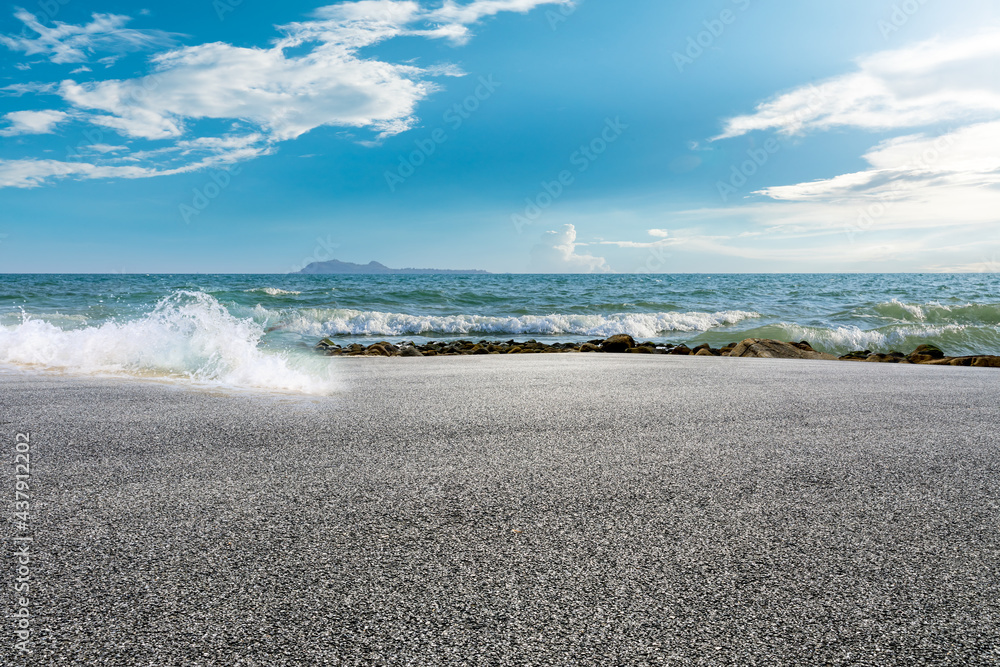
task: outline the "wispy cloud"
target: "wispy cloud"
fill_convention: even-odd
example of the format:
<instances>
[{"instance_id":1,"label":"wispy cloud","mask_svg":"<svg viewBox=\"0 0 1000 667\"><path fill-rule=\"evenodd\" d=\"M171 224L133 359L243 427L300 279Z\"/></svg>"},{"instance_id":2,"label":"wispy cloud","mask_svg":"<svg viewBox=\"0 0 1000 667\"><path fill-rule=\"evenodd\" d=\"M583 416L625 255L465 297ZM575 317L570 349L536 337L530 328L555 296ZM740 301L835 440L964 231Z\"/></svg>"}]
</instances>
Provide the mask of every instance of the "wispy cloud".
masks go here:
<instances>
[{"instance_id":1,"label":"wispy cloud","mask_svg":"<svg viewBox=\"0 0 1000 667\"><path fill-rule=\"evenodd\" d=\"M91 22L83 25L73 25L56 21L51 28L42 24L36 16L21 8L13 15L24 24L26 28L35 33L35 37L0 35L0 43L12 50L31 56L41 55L48 58L54 63L74 63L87 62L92 55L99 52L123 53L133 51L162 48L175 43L179 35L157 30L128 29L123 27L132 19L126 16L110 14L93 14Z\"/></svg>"},{"instance_id":2,"label":"wispy cloud","mask_svg":"<svg viewBox=\"0 0 1000 667\"><path fill-rule=\"evenodd\" d=\"M716 139L736 137L757 130L774 130L787 134L838 127L850 127L877 130L920 127L939 123L976 121L996 116L1000 111L1000 79L995 75L1000 61L1000 29L995 28L964 39L927 41L908 48L877 53L860 60L856 71L787 92L759 105L753 113L728 119L724 124L724 130Z\"/></svg>"}]
</instances>

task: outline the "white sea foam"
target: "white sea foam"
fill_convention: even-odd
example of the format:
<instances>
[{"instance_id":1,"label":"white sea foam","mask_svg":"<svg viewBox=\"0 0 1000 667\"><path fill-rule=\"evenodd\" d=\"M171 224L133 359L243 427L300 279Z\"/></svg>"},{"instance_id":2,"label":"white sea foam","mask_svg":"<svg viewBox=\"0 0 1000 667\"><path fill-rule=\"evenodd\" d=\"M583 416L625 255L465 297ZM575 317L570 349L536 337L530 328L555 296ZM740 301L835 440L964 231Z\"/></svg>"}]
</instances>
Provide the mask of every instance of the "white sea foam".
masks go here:
<instances>
[{"instance_id":1,"label":"white sea foam","mask_svg":"<svg viewBox=\"0 0 1000 667\"><path fill-rule=\"evenodd\" d=\"M440 334L553 335L563 334L603 337L624 333L637 337L652 338L666 332L698 332L735 324L747 319L760 317L759 313L746 311L698 312L624 313L608 315L562 314L499 317L471 315L431 316L342 309L304 309L291 315L286 324L287 329L306 335L371 335L392 336Z\"/></svg>"},{"instance_id":2,"label":"white sea foam","mask_svg":"<svg viewBox=\"0 0 1000 667\"><path fill-rule=\"evenodd\" d=\"M901 302L897 299L893 299L892 304L897 306L908 312L916 319L922 321L926 319L926 316L922 307L915 304L908 304Z\"/></svg>"},{"instance_id":3,"label":"white sea foam","mask_svg":"<svg viewBox=\"0 0 1000 667\"><path fill-rule=\"evenodd\" d=\"M884 327L880 329L866 330L853 326L845 326L833 328L823 328L807 327L795 324L784 323L780 325L792 340L805 339L819 349L838 351L844 351L868 349L877 350L887 350L891 348L912 347L922 342L938 339L944 336L960 334L968 328L964 325L912 325Z\"/></svg>"},{"instance_id":4,"label":"white sea foam","mask_svg":"<svg viewBox=\"0 0 1000 667\"><path fill-rule=\"evenodd\" d=\"M0 327L0 361L83 373L150 374L184 378L226 386L261 388L315 394L329 394L338 388L327 360L305 356L300 359L286 353L269 352L259 349L258 344L264 334L264 328L253 320L234 317L212 297L200 292L178 292L161 300L151 312L140 319L66 330L44 320L27 317L18 325Z\"/></svg>"},{"instance_id":5,"label":"white sea foam","mask_svg":"<svg viewBox=\"0 0 1000 667\"><path fill-rule=\"evenodd\" d=\"M1000 324L1000 304L986 303L943 304L937 301L931 301L924 303L906 303L894 298L892 301L876 304L873 308L875 314L890 321L927 323L932 324Z\"/></svg>"},{"instance_id":6,"label":"white sea foam","mask_svg":"<svg viewBox=\"0 0 1000 667\"><path fill-rule=\"evenodd\" d=\"M301 291L285 290L279 288L269 287L265 287L263 288L253 288L244 290L245 293L264 293L272 296L291 295L299 295L303 293Z\"/></svg>"}]
</instances>

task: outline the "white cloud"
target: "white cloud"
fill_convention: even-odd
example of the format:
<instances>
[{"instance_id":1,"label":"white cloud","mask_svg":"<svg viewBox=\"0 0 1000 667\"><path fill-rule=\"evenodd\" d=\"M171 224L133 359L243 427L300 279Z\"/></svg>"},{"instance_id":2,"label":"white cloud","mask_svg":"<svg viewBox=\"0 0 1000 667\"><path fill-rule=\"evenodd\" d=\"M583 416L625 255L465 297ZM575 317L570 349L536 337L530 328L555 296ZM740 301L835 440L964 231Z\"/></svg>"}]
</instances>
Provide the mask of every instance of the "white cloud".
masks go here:
<instances>
[{"instance_id":1,"label":"white cloud","mask_svg":"<svg viewBox=\"0 0 1000 667\"><path fill-rule=\"evenodd\" d=\"M33 188L44 184L55 178L75 177L81 180L116 178L124 178L128 179L172 175L196 171L207 168L218 168L230 163L254 158L265 153L256 147L232 150L224 153L214 154L196 161L172 168L159 168L134 165L124 165L96 164L80 161L71 162L42 159L0 160L0 187Z\"/></svg>"},{"instance_id":2,"label":"white cloud","mask_svg":"<svg viewBox=\"0 0 1000 667\"><path fill-rule=\"evenodd\" d=\"M532 248L531 261L532 269L541 272L572 273L603 273L612 272L604 258L590 255L577 254L576 249L583 244L576 243L577 233L574 225L565 223L559 231L548 231L544 233L541 243Z\"/></svg>"},{"instance_id":3,"label":"white cloud","mask_svg":"<svg viewBox=\"0 0 1000 667\"><path fill-rule=\"evenodd\" d=\"M120 152L128 150L128 147L123 145L93 144L88 146L84 146L81 150L88 150L103 154Z\"/></svg>"},{"instance_id":4,"label":"white cloud","mask_svg":"<svg viewBox=\"0 0 1000 667\"><path fill-rule=\"evenodd\" d=\"M773 130L787 134L838 127L850 127L878 130L917 127L950 122L971 122L993 117L1000 113L1000 77L995 76L1000 62L1000 27L967 38L948 41L936 39L903 49L878 53L859 60L857 71L793 90L758 106L754 113L729 119L724 123L724 131L716 139L735 137L756 130Z\"/></svg>"},{"instance_id":5,"label":"white cloud","mask_svg":"<svg viewBox=\"0 0 1000 667\"><path fill-rule=\"evenodd\" d=\"M109 14L93 14L91 23L78 26L55 21L52 28L44 26L36 16L20 8L13 15L38 36L34 37L0 35L0 43L12 50L22 52L28 56L41 55L48 57L53 63L69 63L86 62L91 54L100 51L109 51L119 53L165 47L175 42L177 35L157 30L127 29L123 27L131 18L125 16Z\"/></svg>"},{"instance_id":6,"label":"white cloud","mask_svg":"<svg viewBox=\"0 0 1000 667\"><path fill-rule=\"evenodd\" d=\"M951 228L970 227L983 230L992 229L1000 222L1000 120L970 125L942 135L911 135L884 141L864 156L871 166L866 170L811 182L765 188L758 192L776 203L751 206L745 209L749 215L770 228L795 232L830 230L843 232L852 237L887 231L920 230L927 232Z\"/></svg>"},{"instance_id":7,"label":"white cloud","mask_svg":"<svg viewBox=\"0 0 1000 667\"><path fill-rule=\"evenodd\" d=\"M0 129L0 136L12 136L26 134L45 134L53 132L56 125L67 118L69 114L61 111L49 110L32 111L28 110L8 113L3 118L9 125Z\"/></svg>"},{"instance_id":8,"label":"white cloud","mask_svg":"<svg viewBox=\"0 0 1000 667\"><path fill-rule=\"evenodd\" d=\"M242 48L218 43L176 50L154 59L157 70L146 78L78 84L64 81L59 93L74 107L101 112L94 121L133 137L159 139L183 136L185 120L203 119L239 119L249 122L277 141L289 140L322 125L372 128L389 134L409 129L416 103L437 88L433 83L416 80L423 72L416 67L359 59L348 49L321 47L301 57L286 57L281 47L269 49Z\"/></svg>"},{"instance_id":9,"label":"white cloud","mask_svg":"<svg viewBox=\"0 0 1000 667\"><path fill-rule=\"evenodd\" d=\"M467 38L467 31L461 27L477 22L483 18L503 12L515 12L526 13L542 4L552 4L569 5L573 4L573 0L555 0L551 3L538 0L477 0L461 6L452 0L445 0L442 7L429 13L426 19L432 22L442 22L448 28L456 34L448 36L455 40L462 41Z\"/></svg>"},{"instance_id":10,"label":"white cloud","mask_svg":"<svg viewBox=\"0 0 1000 667\"><path fill-rule=\"evenodd\" d=\"M240 47L218 42L175 49L152 58L153 71L144 77L87 82L63 81L56 91L75 111L79 119L130 138L174 142L175 146L114 158L119 161L153 158L176 160L145 165L152 176L187 167L176 159L190 155L181 145L197 121L208 120L230 123L218 146L206 141L196 146L200 159L230 160L272 152L276 143L291 140L324 125L373 131L376 142L414 127L417 104L439 88L429 77L462 75L456 67L445 65L423 68L410 64L396 64L360 56L357 50L391 38L407 35L464 42L469 24L503 11L524 12L543 4L568 4L568 0L477 0L463 6L450 2L431 10L414 1L364 0L322 7L314 12L313 19L278 27L281 36L268 48ZM4 38L9 48L47 50L64 63L78 57L111 25L120 25L127 18L96 14L93 24L46 29L24 12L34 22L31 28L43 36L35 40ZM51 170L51 176L69 175L84 177L89 172ZM31 90L8 86L9 94L22 94ZM129 43L147 43L138 35L124 39ZM241 144L236 151L227 142ZM22 182L38 185L37 179Z\"/></svg>"},{"instance_id":11,"label":"white cloud","mask_svg":"<svg viewBox=\"0 0 1000 667\"><path fill-rule=\"evenodd\" d=\"M85 179L118 177L123 178L136 178L149 176L148 170L138 167L119 167L101 166L80 162L71 163L53 160L0 160L0 187L30 188L40 185L52 177L76 176Z\"/></svg>"},{"instance_id":12,"label":"white cloud","mask_svg":"<svg viewBox=\"0 0 1000 667\"><path fill-rule=\"evenodd\" d=\"M679 243L678 239L669 238L670 232L664 229L650 229L646 232L659 240L648 242L620 241L599 241L603 245L612 245L623 248L654 248L670 246Z\"/></svg>"}]
</instances>

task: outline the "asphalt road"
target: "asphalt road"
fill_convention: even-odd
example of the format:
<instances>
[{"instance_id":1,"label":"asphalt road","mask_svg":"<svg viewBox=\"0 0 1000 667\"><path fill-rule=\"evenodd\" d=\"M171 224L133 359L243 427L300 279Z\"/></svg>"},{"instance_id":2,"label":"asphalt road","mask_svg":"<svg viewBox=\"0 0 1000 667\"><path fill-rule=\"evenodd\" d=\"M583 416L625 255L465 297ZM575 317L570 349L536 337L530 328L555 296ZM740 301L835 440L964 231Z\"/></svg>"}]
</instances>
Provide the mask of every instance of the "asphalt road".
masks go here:
<instances>
[{"instance_id":1,"label":"asphalt road","mask_svg":"<svg viewBox=\"0 0 1000 667\"><path fill-rule=\"evenodd\" d=\"M997 665L1000 657L1000 370L828 362L596 354L337 360L350 391L339 397L312 398L194 389L150 381L87 379L31 374L0 376L4 491L3 631L0 664L157 665ZM31 657L24 661L14 649L15 535L31 534ZM23 534L13 518L15 433L30 431L30 525Z\"/></svg>"}]
</instances>

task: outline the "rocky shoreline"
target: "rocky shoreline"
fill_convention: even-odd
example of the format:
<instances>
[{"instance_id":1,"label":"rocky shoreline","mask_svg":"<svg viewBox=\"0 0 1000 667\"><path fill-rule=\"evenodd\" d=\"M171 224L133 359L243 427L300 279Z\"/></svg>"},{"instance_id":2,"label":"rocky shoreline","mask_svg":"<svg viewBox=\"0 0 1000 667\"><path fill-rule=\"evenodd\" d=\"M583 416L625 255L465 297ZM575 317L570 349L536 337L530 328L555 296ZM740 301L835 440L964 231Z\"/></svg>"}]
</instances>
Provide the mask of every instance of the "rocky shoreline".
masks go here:
<instances>
[{"instance_id":1,"label":"rocky shoreline","mask_svg":"<svg viewBox=\"0 0 1000 667\"><path fill-rule=\"evenodd\" d=\"M327 356L402 357L447 356L502 354L577 353L656 354L688 356L712 356L813 359L889 363L987 367L1000 367L1000 356L989 355L949 356L934 345L921 345L909 354L895 351L879 353L868 350L854 351L839 357L817 351L806 341L791 343L766 339L748 339L717 348L704 344L691 348L685 345L660 345L650 342L637 343L631 336L622 334L583 343L542 343L532 340L522 342L481 340L477 342L462 340L443 342L431 342L420 345L410 342L397 345L383 341L366 346L358 343L342 346L327 337L315 346L316 351Z\"/></svg>"}]
</instances>

